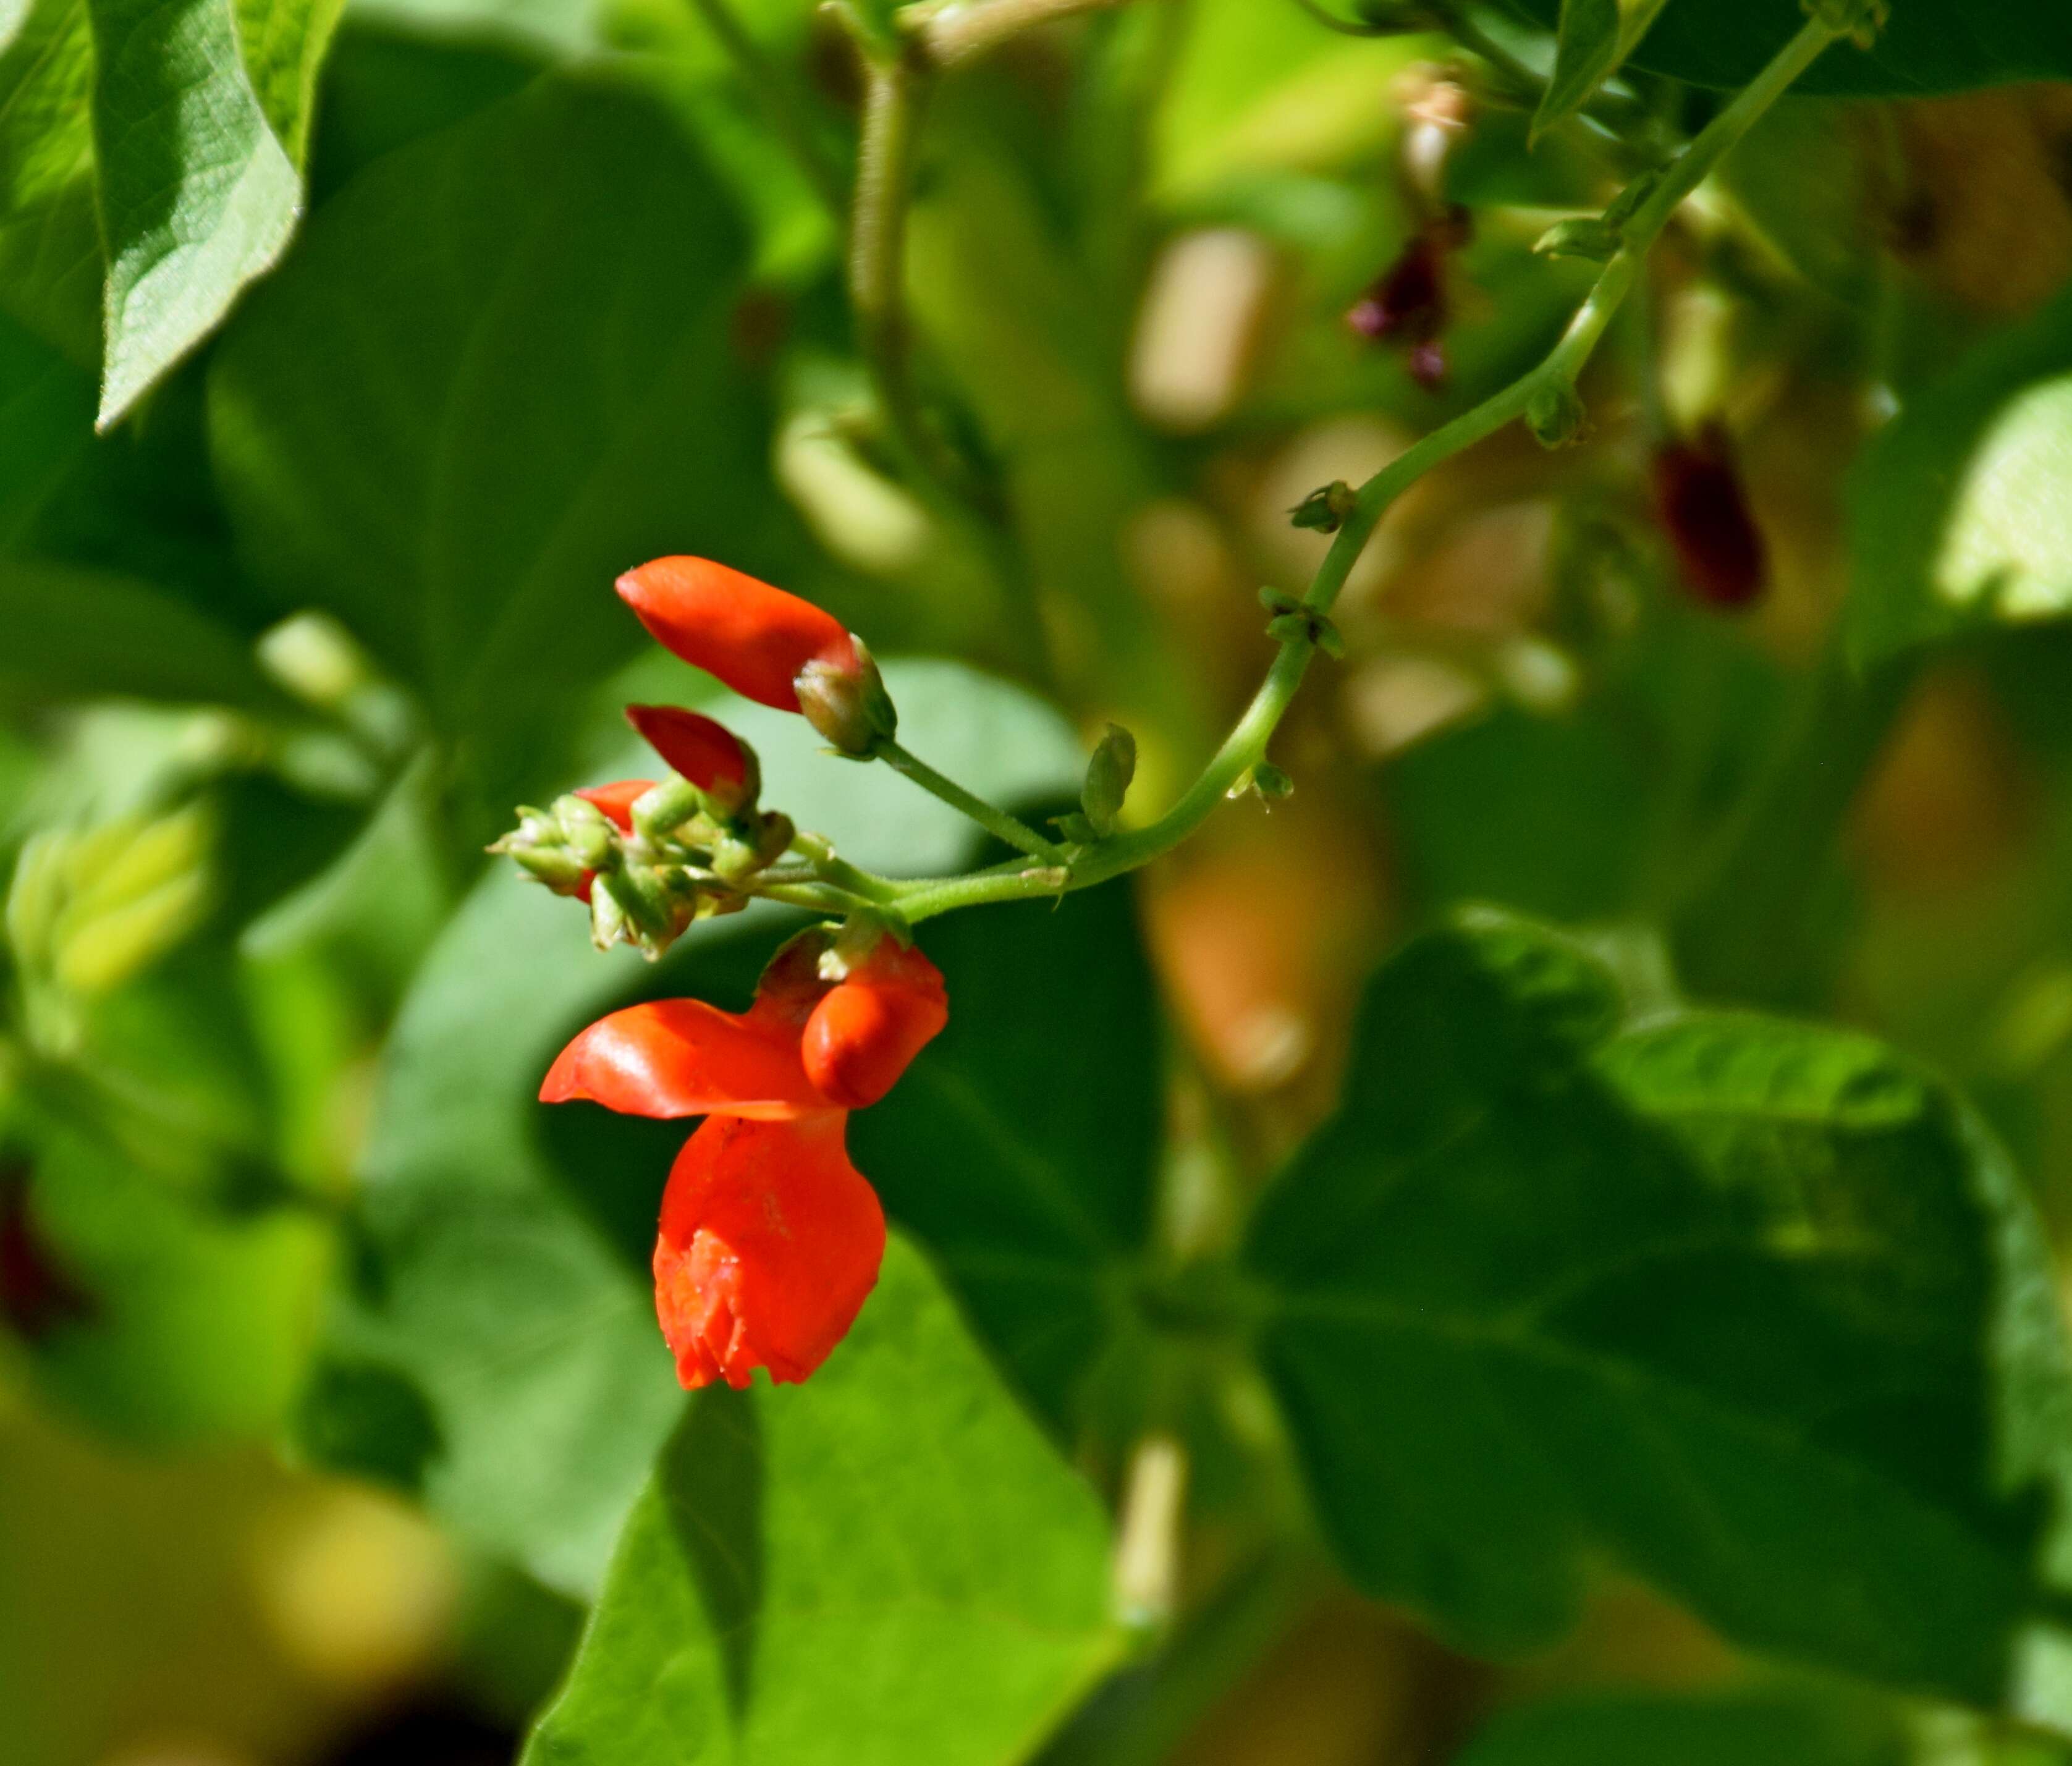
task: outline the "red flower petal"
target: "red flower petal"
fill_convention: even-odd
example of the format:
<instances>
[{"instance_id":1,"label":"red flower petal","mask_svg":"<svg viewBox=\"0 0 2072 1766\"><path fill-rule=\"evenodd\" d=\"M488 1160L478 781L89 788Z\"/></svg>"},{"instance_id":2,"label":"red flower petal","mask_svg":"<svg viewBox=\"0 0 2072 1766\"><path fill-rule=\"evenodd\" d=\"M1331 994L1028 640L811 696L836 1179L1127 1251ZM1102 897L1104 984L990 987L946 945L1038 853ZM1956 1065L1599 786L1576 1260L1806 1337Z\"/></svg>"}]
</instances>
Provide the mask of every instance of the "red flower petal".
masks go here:
<instances>
[{"instance_id":1,"label":"red flower petal","mask_svg":"<svg viewBox=\"0 0 2072 1766\"><path fill-rule=\"evenodd\" d=\"M949 1012L941 973L918 948L904 949L888 936L820 1001L806 1025L802 1046L804 1068L816 1088L831 1103L848 1109L865 1107L882 1098L923 1046L945 1027Z\"/></svg>"},{"instance_id":2,"label":"red flower petal","mask_svg":"<svg viewBox=\"0 0 2072 1766\"><path fill-rule=\"evenodd\" d=\"M630 779L579 790L572 794L596 807L623 832L631 832L631 805L654 786L655 782L643 779Z\"/></svg>"},{"instance_id":3,"label":"red flower petal","mask_svg":"<svg viewBox=\"0 0 2072 1766\"><path fill-rule=\"evenodd\" d=\"M774 1382L797 1382L812 1373L846 1333L878 1279L886 1234L877 1194L849 1162L844 1145L845 1112L826 1111L778 1123L713 1117L689 1139L673 1166L664 1196L654 1260L658 1317L684 1386L696 1389L722 1378L735 1388L748 1386L754 1367L767 1367Z\"/></svg>"},{"instance_id":4,"label":"red flower petal","mask_svg":"<svg viewBox=\"0 0 2072 1766\"><path fill-rule=\"evenodd\" d=\"M730 1014L697 1000L680 999L646 1003L611 1013L586 1028L558 1056L544 1080L539 1096L548 1103L586 1099L623 1113L667 1118L717 1113L767 1119L794 1117L827 1107L802 1070L796 1029L768 1013Z\"/></svg>"},{"instance_id":5,"label":"red flower petal","mask_svg":"<svg viewBox=\"0 0 2072 1766\"><path fill-rule=\"evenodd\" d=\"M626 707L627 719L674 771L701 790L743 786L748 778L748 760L742 743L723 725L711 718L680 707L635 704Z\"/></svg>"},{"instance_id":6,"label":"red flower petal","mask_svg":"<svg viewBox=\"0 0 2072 1766\"><path fill-rule=\"evenodd\" d=\"M804 600L716 562L687 556L655 560L619 578L616 589L655 639L676 655L713 675L742 696L777 709L797 713L800 708L793 683L808 663L819 660L846 673L861 668L853 639L833 617Z\"/></svg>"}]
</instances>

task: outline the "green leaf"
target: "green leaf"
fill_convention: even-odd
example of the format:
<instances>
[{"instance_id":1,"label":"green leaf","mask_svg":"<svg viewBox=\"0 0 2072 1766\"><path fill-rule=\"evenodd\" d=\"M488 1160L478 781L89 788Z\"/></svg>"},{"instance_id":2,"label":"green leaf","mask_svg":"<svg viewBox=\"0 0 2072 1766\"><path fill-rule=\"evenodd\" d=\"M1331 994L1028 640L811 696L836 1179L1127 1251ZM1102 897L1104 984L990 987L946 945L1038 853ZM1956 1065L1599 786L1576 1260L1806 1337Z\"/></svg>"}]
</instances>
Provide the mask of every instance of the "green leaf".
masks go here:
<instances>
[{"instance_id":1,"label":"green leaf","mask_svg":"<svg viewBox=\"0 0 2072 1766\"><path fill-rule=\"evenodd\" d=\"M1568 1620L1585 1561L1609 1558L1650 1579L1735 1641L1894 1684L2064 1720L2063 1689L2037 1677L2063 1643L2043 1628L2046 1515L2066 1495L2071 1394L2052 1276L2036 1222L2002 1154L1939 1086L1867 1038L1748 1016L1661 1014L1630 1025L1614 972L1582 947L1533 922L1484 913L1415 943L1379 973L1367 997L1341 1114L1299 1152L1260 1209L1248 1255L1269 1296L1261 1344L1330 1530L1351 1574L1371 1591L1413 1604L1474 1648L1515 1650L1548 1639Z\"/></svg>"},{"instance_id":2,"label":"green leaf","mask_svg":"<svg viewBox=\"0 0 2072 1766\"><path fill-rule=\"evenodd\" d=\"M245 285L273 265L285 248L298 217L302 187L295 166L269 125L240 55L234 14L219 0L87 0L97 64L92 103L100 215L108 260L105 300L105 356L99 424L110 426L220 322Z\"/></svg>"},{"instance_id":3,"label":"green leaf","mask_svg":"<svg viewBox=\"0 0 2072 1766\"><path fill-rule=\"evenodd\" d=\"M2016 330L1983 344L1942 381L1917 397L1872 443L1849 483L1853 583L1845 614L1847 638L1853 659L1867 667L1922 643L2000 624L2062 618L2072 611L2072 508L2063 492L2072 469L2072 297L2066 297Z\"/></svg>"},{"instance_id":4,"label":"green leaf","mask_svg":"<svg viewBox=\"0 0 2072 1766\"><path fill-rule=\"evenodd\" d=\"M619 1525L680 1408L681 1398L655 1323L648 1267L662 1183L685 1125L617 1117L586 1105L549 1109L536 1103L539 1080L560 1045L591 1018L639 996L690 992L741 1007L787 921L755 913L697 928L655 970L622 949L603 957L591 949L581 911L498 865L480 881L421 966L390 1039L363 1176L367 1281L332 1345L336 1363L395 1374L418 1392L437 1449L425 1463L424 1493L464 1535L568 1592L592 1593ZM654 757L629 743L616 709L621 699L697 698L755 745L764 765L764 801L832 836L858 864L935 872L970 860L974 834L957 815L888 770L828 758L803 719L715 695L696 673L660 652L617 684L590 780L640 774ZM1063 721L1024 693L947 663L893 661L883 668L915 752L956 757L972 788L1007 800L1069 791L1081 758ZM905 1153L874 1148L871 1177L890 1187L907 1180Z\"/></svg>"},{"instance_id":5,"label":"green leaf","mask_svg":"<svg viewBox=\"0 0 2072 1766\"><path fill-rule=\"evenodd\" d=\"M201 703L264 701L269 692L247 645L239 636L188 605L144 581L125 575L57 564L0 558L0 626L9 636L0 652L0 694L14 700L119 695Z\"/></svg>"},{"instance_id":6,"label":"green leaf","mask_svg":"<svg viewBox=\"0 0 2072 1766\"><path fill-rule=\"evenodd\" d=\"M2025 80L2072 77L2072 14L2056 0L2003 0L1985 6L1971 0L1910 0L1891 6L1889 19L1868 53L1844 43L1828 50L1799 84L1801 91L1905 97ZM1633 59L1637 66L1701 84L1731 88L1746 84L1805 22L1800 0L1675 0ZM1509 0L1520 14L1551 28L1556 24L1563 0Z\"/></svg>"},{"instance_id":7,"label":"green leaf","mask_svg":"<svg viewBox=\"0 0 2072 1766\"><path fill-rule=\"evenodd\" d=\"M1149 1232L1153 1171L1162 1129L1157 1017L1127 883L1066 898L945 918L921 928L919 943L944 971L952 1004L949 1025L881 1103L852 1119L849 1144L858 1166L878 1185L891 1215L923 1241L1022 1387L1056 1425L1067 1425L1087 1375L1115 1336L1128 1274Z\"/></svg>"},{"instance_id":8,"label":"green leaf","mask_svg":"<svg viewBox=\"0 0 2072 1766\"><path fill-rule=\"evenodd\" d=\"M989 1766L1020 1758L1115 1656L1118 1635L1108 1617L1107 1531L1099 1505L997 1384L920 1256L895 1236L878 1285L849 1337L813 1378L797 1389L710 1390L695 1398L628 1523L569 1680L522 1756L528 1766L678 1766L745 1759L883 1766Z\"/></svg>"},{"instance_id":9,"label":"green leaf","mask_svg":"<svg viewBox=\"0 0 2072 1766\"><path fill-rule=\"evenodd\" d=\"M1458 1757L1457 1766L1903 1766L1914 1755L1894 1712L1868 1702L1780 1690L1689 1698L1653 1693L1605 1694L1564 1698L1499 1714Z\"/></svg>"},{"instance_id":10,"label":"green leaf","mask_svg":"<svg viewBox=\"0 0 2072 1766\"><path fill-rule=\"evenodd\" d=\"M88 105L95 57L84 0L34 0L10 37L0 45L0 308L82 367L97 366L100 358L101 251L94 205L92 133Z\"/></svg>"},{"instance_id":11,"label":"green leaf","mask_svg":"<svg viewBox=\"0 0 2072 1766\"><path fill-rule=\"evenodd\" d=\"M1640 0L1622 10L1618 0L1561 0L1553 69L1531 122L1529 143L1583 108L1642 39L1661 9L1664 0Z\"/></svg>"},{"instance_id":12,"label":"green leaf","mask_svg":"<svg viewBox=\"0 0 2072 1766\"><path fill-rule=\"evenodd\" d=\"M651 102L612 87L548 83L376 162L315 217L293 260L254 297L212 365L212 445L244 556L284 611L314 602L332 611L425 694L442 733L462 737L484 799L500 809L540 768L569 721L569 695L630 653L640 637L608 586L633 561L689 546L753 565L768 502L766 414L729 351L726 321L744 246L741 229L704 166Z\"/></svg>"},{"instance_id":13,"label":"green leaf","mask_svg":"<svg viewBox=\"0 0 2072 1766\"><path fill-rule=\"evenodd\" d=\"M90 376L12 321L0 315L0 548L13 548L43 503L91 441L95 390Z\"/></svg>"},{"instance_id":14,"label":"green leaf","mask_svg":"<svg viewBox=\"0 0 2072 1766\"><path fill-rule=\"evenodd\" d=\"M319 74L334 31L344 10L345 0L236 0L235 20L249 84L275 135L298 167L306 162Z\"/></svg>"}]
</instances>

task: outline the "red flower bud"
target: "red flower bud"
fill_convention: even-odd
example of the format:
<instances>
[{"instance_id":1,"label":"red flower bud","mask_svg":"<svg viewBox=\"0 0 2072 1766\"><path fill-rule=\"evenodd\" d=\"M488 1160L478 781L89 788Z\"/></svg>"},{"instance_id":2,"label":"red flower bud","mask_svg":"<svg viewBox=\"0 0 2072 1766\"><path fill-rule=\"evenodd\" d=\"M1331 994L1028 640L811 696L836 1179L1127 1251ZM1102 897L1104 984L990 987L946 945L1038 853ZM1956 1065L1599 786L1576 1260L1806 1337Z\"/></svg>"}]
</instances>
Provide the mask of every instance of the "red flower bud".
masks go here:
<instances>
[{"instance_id":1,"label":"red flower bud","mask_svg":"<svg viewBox=\"0 0 2072 1766\"><path fill-rule=\"evenodd\" d=\"M946 994L940 971L917 949L903 949L889 935L820 1000L806 1025L801 1050L804 1069L812 1085L829 1103L846 1108L865 1108L884 1096L923 1046L944 1029L948 1018Z\"/></svg>"},{"instance_id":2,"label":"red flower bud","mask_svg":"<svg viewBox=\"0 0 2072 1766\"><path fill-rule=\"evenodd\" d=\"M653 1262L658 1317L684 1386L696 1389L722 1378L735 1388L746 1387L758 1366L778 1382L800 1382L817 1368L849 1329L877 1280L886 1235L877 1194L849 1162L844 1144L845 1113L824 1111L789 1122L757 1122L714 1115L689 1139L674 1163L665 1191Z\"/></svg>"},{"instance_id":3,"label":"red flower bud","mask_svg":"<svg viewBox=\"0 0 2072 1766\"><path fill-rule=\"evenodd\" d=\"M759 787L759 770L752 752L725 726L712 718L682 708L639 704L626 707L627 719L675 772L701 790L722 814L730 814L753 799Z\"/></svg>"},{"instance_id":4,"label":"red flower bud","mask_svg":"<svg viewBox=\"0 0 2072 1766\"><path fill-rule=\"evenodd\" d=\"M1651 470L1656 513L1674 548L1682 579L1696 598L1713 606L1736 610L1758 601L1767 581L1767 549L1753 520L1725 430L1710 424L1690 442L1667 445L1657 452Z\"/></svg>"},{"instance_id":5,"label":"red flower bud","mask_svg":"<svg viewBox=\"0 0 2072 1766\"><path fill-rule=\"evenodd\" d=\"M709 672L744 696L782 711L801 709L795 681L816 662L840 675L861 671L854 640L833 617L804 600L717 562L689 556L670 556L653 561L619 577L616 589L653 637L677 656Z\"/></svg>"}]
</instances>

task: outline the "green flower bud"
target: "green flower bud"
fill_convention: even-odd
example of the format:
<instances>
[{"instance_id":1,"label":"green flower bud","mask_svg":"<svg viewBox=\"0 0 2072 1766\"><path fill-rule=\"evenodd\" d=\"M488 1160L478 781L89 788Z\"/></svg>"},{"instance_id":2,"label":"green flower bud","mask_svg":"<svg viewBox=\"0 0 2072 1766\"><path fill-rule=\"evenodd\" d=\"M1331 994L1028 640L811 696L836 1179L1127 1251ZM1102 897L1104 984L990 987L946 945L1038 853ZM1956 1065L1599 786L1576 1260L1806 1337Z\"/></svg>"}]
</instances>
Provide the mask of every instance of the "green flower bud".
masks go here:
<instances>
[{"instance_id":1,"label":"green flower bud","mask_svg":"<svg viewBox=\"0 0 2072 1766\"><path fill-rule=\"evenodd\" d=\"M1081 791L1081 805L1088 823L1096 836L1104 837L1112 831L1133 777L1137 759L1137 745L1133 736L1121 726L1110 722L1090 759Z\"/></svg>"},{"instance_id":2,"label":"green flower bud","mask_svg":"<svg viewBox=\"0 0 2072 1766\"><path fill-rule=\"evenodd\" d=\"M1582 401L1572 386L1565 382L1556 382L1540 388L1530 399L1525 415L1526 424L1541 446L1550 450L1564 446L1578 439L1585 429L1586 413Z\"/></svg>"},{"instance_id":3,"label":"green flower bud","mask_svg":"<svg viewBox=\"0 0 2072 1766\"><path fill-rule=\"evenodd\" d=\"M1289 512L1290 523L1294 528L1334 534L1357 507L1357 494L1346 481L1338 480L1311 492Z\"/></svg>"},{"instance_id":4,"label":"green flower bud","mask_svg":"<svg viewBox=\"0 0 2072 1766\"><path fill-rule=\"evenodd\" d=\"M586 869L604 870L616 862L616 832L607 816L592 803L572 794L557 799L551 811L560 840Z\"/></svg>"}]
</instances>

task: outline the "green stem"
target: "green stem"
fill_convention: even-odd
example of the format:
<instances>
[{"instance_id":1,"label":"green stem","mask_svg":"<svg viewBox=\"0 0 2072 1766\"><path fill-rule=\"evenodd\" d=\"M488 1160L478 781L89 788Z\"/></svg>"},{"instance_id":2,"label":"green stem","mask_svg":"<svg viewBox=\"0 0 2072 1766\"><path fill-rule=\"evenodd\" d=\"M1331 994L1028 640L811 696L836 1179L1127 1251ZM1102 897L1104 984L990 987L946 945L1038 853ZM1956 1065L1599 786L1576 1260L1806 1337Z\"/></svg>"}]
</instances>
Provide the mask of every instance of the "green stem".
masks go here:
<instances>
[{"instance_id":1,"label":"green stem","mask_svg":"<svg viewBox=\"0 0 2072 1766\"><path fill-rule=\"evenodd\" d=\"M884 738L876 746L875 755L902 774L1018 850L1053 865L1064 858L1061 850L1023 823L975 795L915 757L894 741Z\"/></svg>"},{"instance_id":2,"label":"green stem","mask_svg":"<svg viewBox=\"0 0 2072 1766\"><path fill-rule=\"evenodd\" d=\"M795 836L790 849L807 859L822 880L871 901L883 903L893 901L898 892L898 885L841 859L831 843L819 835L802 832Z\"/></svg>"},{"instance_id":3,"label":"green stem","mask_svg":"<svg viewBox=\"0 0 2072 1766\"><path fill-rule=\"evenodd\" d=\"M839 224L846 218L847 205L841 179L797 101L797 95L722 0L689 0L763 105L767 115L819 199Z\"/></svg>"},{"instance_id":4,"label":"green stem","mask_svg":"<svg viewBox=\"0 0 2072 1766\"><path fill-rule=\"evenodd\" d=\"M1620 232L1622 241L1548 357L1520 378L1422 439L1365 483L1302 599L1305 607L1327 614L1387 509L1408 486L1439 464L1521 417L1543 391L1571 389L1618 310L1640 279L1648 251L1675 209L1756 121L1842 33L1818 18L1810 19L1759 75L1716 115L1660 177ZM1316 644L1306 635L1286 639L1251 704L1187 792L1157 820L1141 829L1083 850L1072 858L1067 889L1085 888L1148 863L1182 841L1205 820L1241 777L1265 758L1268 744L1302 682ZM982 901L1003 899L990 879L982 893L966 888L974 880L951 877L904 886L899 906L911 922ZM1023 895L1053 893L1048 883L1022 889ZM1024 850L1054 859L1055 853L1013 842Z\"/></svg>"},{"instance_id":5,"label":"green stem","mask_svg":"<svg viewBox=\"0 0 2072 1766\"><path fill-rule=\"evenodd\" d=\"M905 300L906 212L925 80L924 72L902 56L870 59L851 228L849 281L861 350L874 393L910 471L940 499L956 505L972 500L968 475L927 423L912 383L909 327Z\"/></svg>"}]
</instances>

